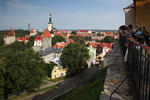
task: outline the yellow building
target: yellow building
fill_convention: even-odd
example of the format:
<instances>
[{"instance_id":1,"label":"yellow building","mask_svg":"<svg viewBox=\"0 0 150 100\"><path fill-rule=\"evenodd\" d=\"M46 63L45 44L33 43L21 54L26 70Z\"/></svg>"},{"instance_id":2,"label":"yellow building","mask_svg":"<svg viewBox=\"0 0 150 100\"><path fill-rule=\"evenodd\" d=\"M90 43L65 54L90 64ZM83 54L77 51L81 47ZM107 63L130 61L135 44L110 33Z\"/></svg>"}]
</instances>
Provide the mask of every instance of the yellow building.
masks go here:
<instances>
[{"instance_id":1,"label":"yellow building","mask_svg":"<svg viewBox=\"0 0 150 100\"><path fill-rule=\"evenodd\" d=\"M150 33L150 0L133 0L134 2L135 3L128 6L129 7L124 8L125 14L125 24L128 25L130 24L133 25L134 29L136 27L134 26L142 27L144 26Z\"/></svg>"},{"instance_id":2,"label":"yellow building","mask_svg":"<svg viewBox=\"0 0 150 100\"><path fill-rule=\"evenodd\" d=\"M142 26L146 27L146 28L150 33L150 0L134 0L135 7L136 13L135 11L136 15L136 19L135 17L136 21L136 25L138 26Z\"/></svg>"},{"instance_id":3,"label":"yellow building","mask_svg":"<svg viewBox=\"0 0 150 100\"><path fill-rule=\"evenodd\" d=\"M132 4L127 7L123 9L125 13L125 25L132 25L135 29L135 7L133 2Z\"/></svg>"},{"instance_id":4,"label":"yellow building","mask_svg":"<svg viewBox=\"0 0 150 100\"><path fill-rule=\"evenodd\" d=\"M59 78L65 76L66 76L67 70L67 68L63 68L62 66L54 66L54 67L51 73L51 79L54 79Z\"/></svg>"}]
</instances>

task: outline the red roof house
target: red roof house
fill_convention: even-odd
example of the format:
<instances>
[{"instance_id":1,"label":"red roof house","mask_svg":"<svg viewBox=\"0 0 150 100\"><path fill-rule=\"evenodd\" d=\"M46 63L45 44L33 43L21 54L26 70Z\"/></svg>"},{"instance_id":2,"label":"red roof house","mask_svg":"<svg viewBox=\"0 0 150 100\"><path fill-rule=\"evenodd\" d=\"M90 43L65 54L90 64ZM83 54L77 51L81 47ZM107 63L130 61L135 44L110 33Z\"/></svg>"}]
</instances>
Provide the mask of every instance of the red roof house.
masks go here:
<instances>
[{"instance_id":1,"label":"red roof house","mask_svg":"<svg viewBox=\"0 0 150 100\"><path fill-rule=\"evenodd\" d=\"M10 29L7 36L15 36L15 33L13 29Z\"/></svg>"}]
</instances>

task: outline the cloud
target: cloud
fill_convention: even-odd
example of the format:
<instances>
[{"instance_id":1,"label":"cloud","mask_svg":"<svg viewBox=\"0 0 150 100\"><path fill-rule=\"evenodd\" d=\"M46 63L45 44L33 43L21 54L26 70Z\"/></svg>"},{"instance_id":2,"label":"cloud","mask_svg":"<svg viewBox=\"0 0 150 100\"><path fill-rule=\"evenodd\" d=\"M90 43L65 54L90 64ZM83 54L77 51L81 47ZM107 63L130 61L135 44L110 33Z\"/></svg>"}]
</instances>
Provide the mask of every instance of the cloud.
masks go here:
<instances>
[{"instance_id":1,"label":"cloud","mask_svg":"<svg viewBox=\"0 0 150 100\"><path fill-rule=\"evenodd\" d=\"M43 7L35 6L27 4L22 0L2 0L4 5L5 6L12 7L21 8L34 9L34 8L37 9L44 9L45 10L49 8Z\"/></svg>"}]
</instances>

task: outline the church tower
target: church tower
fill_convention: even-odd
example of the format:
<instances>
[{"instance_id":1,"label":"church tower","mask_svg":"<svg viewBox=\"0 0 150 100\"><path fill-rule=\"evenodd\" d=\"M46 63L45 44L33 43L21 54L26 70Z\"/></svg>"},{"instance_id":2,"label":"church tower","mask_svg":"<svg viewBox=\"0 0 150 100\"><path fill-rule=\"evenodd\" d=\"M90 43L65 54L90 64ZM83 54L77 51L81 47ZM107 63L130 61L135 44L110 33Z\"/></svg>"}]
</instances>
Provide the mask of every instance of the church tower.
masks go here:
<instances>
[{"instance_id":1,"label":"church tower","mask_svg":"<svg viewBox=\"0 0 150 100\"><path fill-rule=\"evenodd\" d=\"M4 36L4 40L5 44L10 44L14 42L15 42L16 39L14 30L12 29L10 29L7 35Z\"/></svg>"},{"instance_id":2,"label":"church tower","mask_svg":"<svg viewBox=\"0 0 150 100\"><path fill-rule=\"evenodd\" d=\"M48 30L51 31L52 31L53 27L52 21L51 14L50 14L48 26Z\"/></svg>"},{"instance_id":3,"label":"church tower","mask_svg":"<svg viewBox=\"0 0 150 100\"><path fill-rule=\"evenodd\" d=\"M48 27L43 34L42 43L42 49L44 50L50 47L51 47L52 39L51 38L51 34L48 29Z\"/></svg>"}]
</instances>

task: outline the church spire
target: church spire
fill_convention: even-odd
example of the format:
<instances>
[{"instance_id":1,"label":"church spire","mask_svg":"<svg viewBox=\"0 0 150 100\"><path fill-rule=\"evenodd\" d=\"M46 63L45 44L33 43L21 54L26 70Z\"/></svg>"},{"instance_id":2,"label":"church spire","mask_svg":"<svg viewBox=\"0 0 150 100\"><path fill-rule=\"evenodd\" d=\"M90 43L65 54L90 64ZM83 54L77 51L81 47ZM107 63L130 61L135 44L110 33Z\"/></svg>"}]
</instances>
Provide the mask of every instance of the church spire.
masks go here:
<instances>
[{"instance_id":1,"label":"church spire","mask_svg":"<svg viewBox=\"0 0 150 100\"><path fill-rule=\"evenodd\" d=\"M49 23L47 24L52 24L52 21L51 14L50 12Z\"/></svg>"}]
</instances>

